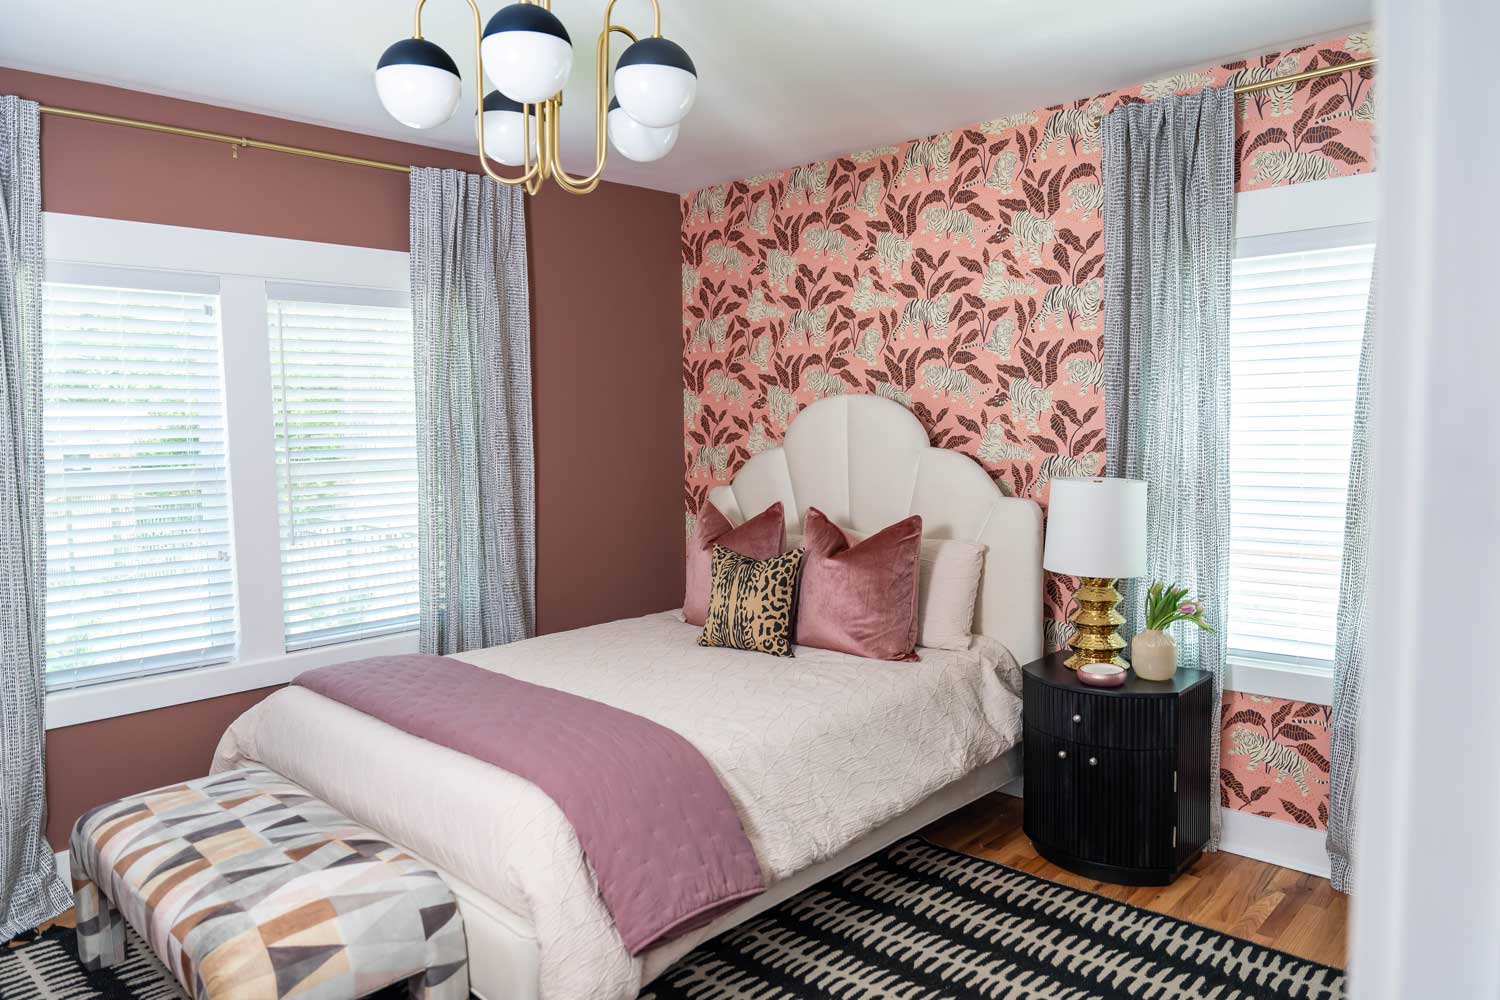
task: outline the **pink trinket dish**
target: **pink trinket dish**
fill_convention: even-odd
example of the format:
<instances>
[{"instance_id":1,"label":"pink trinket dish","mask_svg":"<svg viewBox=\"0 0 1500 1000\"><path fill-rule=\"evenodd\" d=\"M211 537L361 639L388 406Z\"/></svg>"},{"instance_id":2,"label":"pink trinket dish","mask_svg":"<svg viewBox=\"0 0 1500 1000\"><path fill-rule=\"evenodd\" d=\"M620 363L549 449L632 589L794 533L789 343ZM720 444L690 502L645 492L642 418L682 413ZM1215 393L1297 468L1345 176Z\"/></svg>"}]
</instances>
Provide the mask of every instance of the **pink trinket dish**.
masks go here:
<instances>
[{"instance_id":1,"label":"pink trinket dish","mask_svg":"<svg viewBox=\"0 0 1500 1000\"><path fill-rule=\"evenodd\" d=\"M1124 684L1126 677L1126 670L1115 664L1085 664L1077 670L1078 680L1085 685L1100 687L1116 687Z\"/></svg>"}]
</instances>

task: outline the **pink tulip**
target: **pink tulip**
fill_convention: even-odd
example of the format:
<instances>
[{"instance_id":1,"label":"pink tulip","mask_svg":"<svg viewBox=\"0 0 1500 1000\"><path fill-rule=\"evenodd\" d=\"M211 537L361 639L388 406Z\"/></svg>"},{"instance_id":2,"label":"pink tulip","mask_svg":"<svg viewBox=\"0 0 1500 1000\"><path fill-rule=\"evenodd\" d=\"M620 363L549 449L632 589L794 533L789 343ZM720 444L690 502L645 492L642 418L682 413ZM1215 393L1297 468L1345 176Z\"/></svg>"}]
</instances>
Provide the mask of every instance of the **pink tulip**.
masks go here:
<instances>
[{"instance_id":1,"label":"pink tulip","mask_svg":"<svg viewBox=\"0 0 1500 1000\"><path fill-rule=\"evenodd\" d=\"M1179 609L1179 613L1190 616L1197 614L1199 609L1198 606L1192 603L1184 603Z\"/></svg>"}]
</instances>

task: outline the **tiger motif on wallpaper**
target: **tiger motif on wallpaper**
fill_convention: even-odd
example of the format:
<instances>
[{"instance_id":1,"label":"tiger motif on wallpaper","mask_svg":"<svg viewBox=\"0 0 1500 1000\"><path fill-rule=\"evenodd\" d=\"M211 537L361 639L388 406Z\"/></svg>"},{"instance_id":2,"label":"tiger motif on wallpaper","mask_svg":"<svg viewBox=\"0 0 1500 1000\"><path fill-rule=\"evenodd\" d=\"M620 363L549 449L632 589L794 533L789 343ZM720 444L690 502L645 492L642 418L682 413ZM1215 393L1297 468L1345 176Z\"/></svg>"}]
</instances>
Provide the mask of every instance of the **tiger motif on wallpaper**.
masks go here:
<instances>
[{"instance_id":1,"label":"tiger motif on wallpaper","mask_svg":"<svg viewBox=\"0 0 1500 1000\"><path fill-rule=\"evenodd\" d=\"M1275 781L1279 783L1289 776L1304 796L1311 794L1307 762L1293 747L1276 742L1265 734L1246 727L1234 728L1231 734L1232 747L1229 754L1248 758L1247 770L1259 770L1263 765L1267 773L1276 772ZM1313 774L1312 780L1321 785L1326 785L1327 781Z\"/></svg>"}]
</instances>

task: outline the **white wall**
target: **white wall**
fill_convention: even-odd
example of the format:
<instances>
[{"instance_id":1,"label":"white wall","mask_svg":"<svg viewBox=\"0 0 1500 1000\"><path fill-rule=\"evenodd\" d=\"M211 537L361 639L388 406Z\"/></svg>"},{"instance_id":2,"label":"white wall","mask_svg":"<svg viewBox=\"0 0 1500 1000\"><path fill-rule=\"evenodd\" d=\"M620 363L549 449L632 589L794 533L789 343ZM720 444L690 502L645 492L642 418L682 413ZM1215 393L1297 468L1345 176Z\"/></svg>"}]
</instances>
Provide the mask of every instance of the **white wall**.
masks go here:
<instances>
[{"instance_id":1,"label":"white wall","mask_svg":"<svg viewBox=\"0 0 1500 1000\"><path fill-rule=\"evenodd\" d=\"M1500 145L1495 109L1495 39L1500 36L1500 5L1456 0L1383 0L1376 32L1381 44L1381 246L1377 272L1378 351L1373 400L1375 411L1374 629L1371 662L1364 686L1355 887L1352 896L1351 983L1354 1000L1481 1000L1500 997L1500 869L1493 854L1500 839L1500 776L1496 742L1500 729L1500 669L1492 637L1500 610L1500 464L1494 456L1500 352L1493 301L1500 268L1500 202L1493 195Z\"/></svg>"}]
</instances>

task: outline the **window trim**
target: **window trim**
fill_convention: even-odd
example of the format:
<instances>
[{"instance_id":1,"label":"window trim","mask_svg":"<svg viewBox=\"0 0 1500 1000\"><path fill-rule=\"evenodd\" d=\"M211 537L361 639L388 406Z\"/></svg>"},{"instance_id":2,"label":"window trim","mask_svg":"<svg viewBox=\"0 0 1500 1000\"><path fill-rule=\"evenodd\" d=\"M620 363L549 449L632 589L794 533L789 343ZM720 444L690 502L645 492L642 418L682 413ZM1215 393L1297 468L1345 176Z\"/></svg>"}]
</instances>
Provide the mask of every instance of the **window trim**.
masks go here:
<instances>
[{"instance_id":1,"label":"window trim","mask_svg":"<svg viewBox=\"0 0 1500 1000\"><path fill-rule=\"evenodd\" d=\"M384 301L409 301L408 253L49 212L43 214L48 277L62 276L80 267L109 268L124 276L136 271L149 283L150 273L171 272L218 279L220 301L231 505L239 640L239 653L231 663L104 682L47 692L46 728L58 728L286 683L309 667L367 656L415 652L415 631L288 653L284 650L279 542L279 514L275 479L264 472L275 467L274 422L272 418L271 347L266 324L267 282L321 286Z\"/></svg>"},{"instance_id":2,"label":"window trim","mask_svg":"<svg viewBox=\"0 0 1500 1000\"><path fill-rule=\"evenodd\" d=\"M1242 192L1236 196L1235 256L1251 256L1374 242L1378 209L1378 181L1375 173ZM1229 690L1321 704L1332 702L1333 672L1326 666L1229 650L1224 685Z\"/></svg>"}]
</instances>

